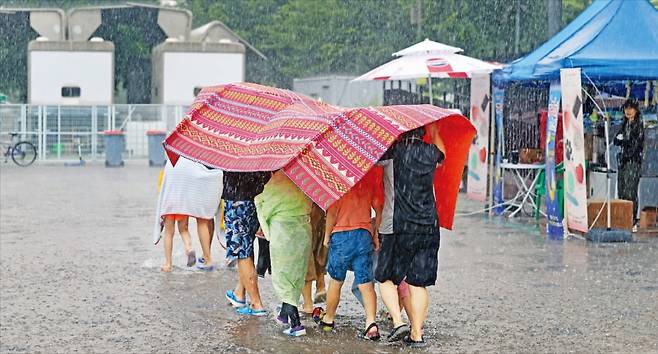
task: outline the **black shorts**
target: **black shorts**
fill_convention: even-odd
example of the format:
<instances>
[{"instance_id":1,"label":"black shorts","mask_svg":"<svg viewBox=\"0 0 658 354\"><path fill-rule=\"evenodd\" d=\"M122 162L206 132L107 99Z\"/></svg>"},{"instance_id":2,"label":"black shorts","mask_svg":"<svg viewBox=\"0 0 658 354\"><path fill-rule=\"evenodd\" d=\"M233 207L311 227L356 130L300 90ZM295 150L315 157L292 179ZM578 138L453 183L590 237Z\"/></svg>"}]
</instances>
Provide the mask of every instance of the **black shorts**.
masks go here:
<instances>
[{"instance_id":1,"label":"black shorts","mask_svg":"<svg viewBox=\"0 0 658 354\"><path fill-rule=\"evenodd\" d=\"M375 271L375 279L382 283L389 280L398 285L404 280L409 284L413 286L424 287L435 285L437 277L438 265L438 254L440 243L440 234L420 234L400 233L398 234L387 234L381 235L381 245L377 267Z\"/></svg>"}]
</instances>

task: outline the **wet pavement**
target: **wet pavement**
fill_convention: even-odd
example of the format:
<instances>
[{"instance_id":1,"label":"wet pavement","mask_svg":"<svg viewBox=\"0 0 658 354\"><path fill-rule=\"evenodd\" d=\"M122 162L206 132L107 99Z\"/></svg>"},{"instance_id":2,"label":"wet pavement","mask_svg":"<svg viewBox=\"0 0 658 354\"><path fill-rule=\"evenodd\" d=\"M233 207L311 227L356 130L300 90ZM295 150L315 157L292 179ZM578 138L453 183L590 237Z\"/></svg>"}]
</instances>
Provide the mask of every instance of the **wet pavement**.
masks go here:
<instances>
[{"instance_id":1,"label":"wet pavement","mask_svg":"<svg viewBox=\"0 0 658 354\"><path fill-rule=\"evenodd\" d=\"M222 294L235 284L235 270L223 268L209 274L185 269L181 238L175 237L175 271L171 274L159 273L163 250L150 244L158 170L133 161L123 168L107 169L97 164L80 167L37 165L25 168L1 164L0 170L0 352L215 352L219 351L312 352L396 352L405 347L357 340L364 316L358 304L345 285L335 333L321 333L305 318L309 336L292 339L285 337L271 315L265 318L241 318L227 305ZM438 285L430 288L431 300L425 335L429 345L425 352L658 352L658 238L643 238L627 244L593 244L577 239L549 243L532 221L509 221L476 215L457 217L454 232L442 231ZM271 310L277 305L269 277L260 281L264 301ZM479 205L460 196L459 213L476 210ZM213 251L217 262L223 257L220 247L214 242ZM189 224L198 251L195 223ZM391 327L383 322L384 332Z\"/></svg>"}]
</instances>

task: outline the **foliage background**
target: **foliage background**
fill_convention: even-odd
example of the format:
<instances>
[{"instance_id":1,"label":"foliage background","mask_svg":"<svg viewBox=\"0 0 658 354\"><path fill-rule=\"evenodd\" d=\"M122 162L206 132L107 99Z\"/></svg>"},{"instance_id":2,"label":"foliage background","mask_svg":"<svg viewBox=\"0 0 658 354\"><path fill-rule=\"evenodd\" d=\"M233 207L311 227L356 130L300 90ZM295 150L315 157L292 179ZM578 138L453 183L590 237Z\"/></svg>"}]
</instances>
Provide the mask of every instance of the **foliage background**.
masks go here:
<instances>
[{"instance_id":1,"label":"foliage background","mask_svg":"<svg viewBox=\"0 0 658 354\"><path fill-rule=\"evenodd\" d=\"M282 87L291 87L293 78L304 77L330 73L358 75L391 59L391 53L423 39L428 38L463 48L467 55L500 62L508 62L529 52L548 39L546 0L258 0L178 0L178 6L193 11L193 29L212 20L220 20L266 55L269 60L263 61L250 51L247 58L247 80ZM149 97L139 94L140 89L146 90L150 74L150 50L162 37L158 29L139 19L149 15L136 14L126 20L119 20L113 31L98 32L107 40L129 40L122 44L116 42L116 90L134 91L131 101L147 101ZM26 83L26 43L37 35L27 26L0 13L0 92L8 93L11 101L25 101ZM3 2L3 7L57 7L65 9L79 6L120 4L124 1L65 0L11 0ZM562 0L562 26L573 20L592 0ZM422 23L420 27L411 24L411 9L419 3L421 7ZM515 16L519 10L519 43L515 52ZM158 5L158 1L141 1ZM142 25L136 28L129 24ZM658 0L652 0L657 7Z\"/></svg>"}]
</instances>

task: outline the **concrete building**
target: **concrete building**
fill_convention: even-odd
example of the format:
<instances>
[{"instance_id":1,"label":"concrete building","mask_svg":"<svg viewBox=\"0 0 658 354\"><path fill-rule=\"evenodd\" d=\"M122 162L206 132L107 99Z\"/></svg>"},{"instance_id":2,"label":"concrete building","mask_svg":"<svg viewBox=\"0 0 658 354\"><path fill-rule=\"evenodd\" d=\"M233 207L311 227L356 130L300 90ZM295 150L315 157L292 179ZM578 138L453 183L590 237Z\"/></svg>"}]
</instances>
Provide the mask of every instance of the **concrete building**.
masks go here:
<instances>
[{"instance_id":1,"label":"concrete building","mask_svg":"<svg viewBox=\"0 0 658 354\"><path fill-rule=\"evenodd\" d=\"M240 43L203 43L181 42L165 42L153 48L152 65L153 70L152 79L152 91L151 95L153 103L159 103L171 105L187 105L191 103L198 92L203 87L228 83L245 81L245 46Z\"/></svg>"},{"instance_id":2,"label":"concrete building","mask_svg":"<svg viewBox=\"0 0 658 354\"><path fill-rule=\"evenodd\" d=\"M325 76L297 79L293 79L293 91L298 92L330 104L345 107L370 106L381 105L383 101L383 91L381 82L350 82L355 76L344 76L333 75L329 76Z\"/></svg>"},{"instance_id":3,"label":"concrete building","mask_svg":"<svg viewBox=\"0 0 658 354\"><path fill-rule=\"evenodd\" d=\"M263 54L219 21L213 21L191 31L187 41L169 40L157 46L153 50L152 63L153 73L151 97L154 103L187 105L191 103L198 92L202 87L229 83L245 81L246 55L247 47L263 59L267 59Z\"/></svg>"},{"instance_id":4,"label":"concrete building","mask_svg":"<svg viewBox=\"0 0 658 354\"><path fill-rule=\"evenodd\" d=\"M35 40L30 42L28 46L28 102L32 104L59 105L108 105L112 103L114 87L114 45L109 42L98 41L90 42L54 41Z\"/></svg>"},{"instance_id":5,"label":"concrete building","mask_svg":"<svg viewBox=\"0 0 658 354\"><path fill-rule=\"evenodd\" d=\"M214 21L192 30L192 13L183 9L128 2L122 5L100 6L73 8L66 13L58 9L3 9L3 13L7 11L29 14L30 28L38 33L38 37L28 43L27 86L28 103L55 105L108 105L114 103L157 103L171 105L189 105L202 87L227 83L245 81L246 72L246 49L251 50L264 60L264 55L221 22ZM125 56L118 59L122 67L117 70L115 47L114 41L124 40L125 26L134 26L134 30L147 32L145 43L151 47L151 59L142 57L132 59L126 64ZM119 75L120 86L114 76Z\"/></svg>"}]
</instances>

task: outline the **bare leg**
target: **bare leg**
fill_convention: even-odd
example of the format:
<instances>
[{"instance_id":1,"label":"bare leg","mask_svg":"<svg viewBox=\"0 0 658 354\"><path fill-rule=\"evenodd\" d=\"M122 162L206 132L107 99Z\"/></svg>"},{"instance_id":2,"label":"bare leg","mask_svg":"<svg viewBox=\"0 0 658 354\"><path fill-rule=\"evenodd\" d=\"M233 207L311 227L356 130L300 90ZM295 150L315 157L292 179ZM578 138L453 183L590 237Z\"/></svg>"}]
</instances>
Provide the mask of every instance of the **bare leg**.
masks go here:
<instances>
[{"instance_id":1,"label":"bare leg","mask_svg":"<svg viewBox=\"0 0 658 354\"><path fill-rule=\"evenodd\" d=\"M409 285L411 308L410 314L411 326L411 331L410 336L412 340L419 341L422 339L422 328L427 314L428 306L428 293L426 288Z\"/></svg>"},{"instance_id":2,"label":"bare leg","mask_svg":"<svg viewBox=\"0 0 658 354\"><path fill-rule=\"evenodd\" d=\"M410 296L408 295L404 297L400 297L400 301L401 309L403 309L407 315L409 322L413 323L413 312L411 309L411 303Z\"/></svg>"},{"instance_id":3,"label":"bare leg","mask_svg":"<svg viewBox=\"0 0 658 354\"><path fill-rule=\"evenodd\" d=\"M375 321L377 304L376 294L374 288L373 282L367 282L369 283L359 284L358 287L363 299L363 302L366 315L366 319L365 328ZM371 331L375 331L374 327Z\"/></svg>"},{"instance_id":4,"label":"bare leg","mask_svg":"<svg viewBox=\"0 0 658 354\"><path fill-rule=\"evenodd\" d=\"M209 247L212 245L215 226L215 224L214 219L208 219L209 223L208 222L209 226L208 226L210 238L209 239Z\"/></svg>"},{"instance_id":5,"label":"bare leg","mask_svg":"<svg viewBox=\"0 0 658 354\"><path fill-rule=\"evenodd\" d=\"M206 219L197 218L197 227L199 238L201 245L203 256L205 263L208 266L212 264L211 250L210 247L211 242L210 225L210 220Z\"/></svg>"},{"instance_id":6,"label":"bare leg","mask_svg":"<svg viewBox=\"0 0 658 354\"><path fill-rule=\"evenodd\" d=\"M170 272L172 269L172 258L173 240L175 225L175 220L166 216L164 226L165 231L164 244L164 255L165 259L163 264L161 267L161 271L166 272Z\"/></svg>"},{"instance_id":7,"label":"bare leg","mask_svg":"<svg viewBox=\"0 0 658 354\"><path fill-rule=\"evenodd\" d=\"M178 230L181 237L183 241L186 254L189 254L192 250L191 237L188 228L188 222L189 218L184 218L186 219L180 220L177 222L178 226Z\"/></svg>"},{"instance_id":8,"label":"bare leg","mask_svg":"<svg viewBox=\"0 0 658 354\"><path fill-rule=\"evenodd\" d=\"M337 309L340 299L340 294L343 283L334 279L330 279L328 288L326 304L327 308L323 321L327 323L333 323L334 321Z\"/></svg>"},{"instance_id":9,"label":"bare leg","mask_svg":"<svg viewBox=\"0 0 658 354\"><path fill-rule=\"evenodd\" d=\"M236 284L236 286L234 292L235 297L240 301L244 301L245 299L246 294L246 290L241 281L239 279Z\"/></svg>"},{"instance_id":10,"label":"bare leg","mask_svg":"<svg viewBox=\"0 0 658 354\"><path fill-rule=\"evenodd\" d=\"M263 306L260 297L257 279L258 279L255 269L253 258L249 257L247 259L238 259L238 269L240 282L244 287L246 291L250 298L251 308L257 310L262 310Z\"/></svg>"},{"instance_id":11,"label":"bare leg","mask_svg":"<svg viewBox=\"0 0 658 354\"><path fill-rule=\"evenodd\" d=\"M308 281L306 281L302 290L303 304L303 312L308 313L306 314L312 313L313 309L313 304L314 306L312 295L312 280Z\"/></svg>"},{"instance_id":12,"label":"bare leg","mask_svg":"<svg viewBox=\"0 0 658 354\"><path fill-rule=\"evenodd\" d=\"M324 275L323 271L322 273L318 274L316 280L316 295L318 294L322 294L326 293Z\"/></svg>"},{"instance_id":13,"label":"bare leg","mask_svg":"<svg viewBox=\"0 0 658 354\"><path fill-rule=\"evenodd\" d=\"M398 327L404 323L402 319L401 312L398 295L397 286L391 281L389 280L383 283L380 283L380 290L382 299L390 314L392 318L394 327Z\"/></svg>"}]
</instances>

